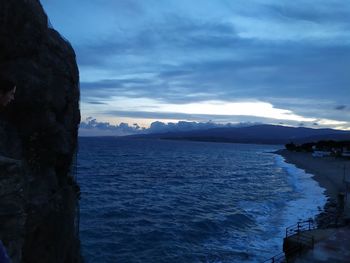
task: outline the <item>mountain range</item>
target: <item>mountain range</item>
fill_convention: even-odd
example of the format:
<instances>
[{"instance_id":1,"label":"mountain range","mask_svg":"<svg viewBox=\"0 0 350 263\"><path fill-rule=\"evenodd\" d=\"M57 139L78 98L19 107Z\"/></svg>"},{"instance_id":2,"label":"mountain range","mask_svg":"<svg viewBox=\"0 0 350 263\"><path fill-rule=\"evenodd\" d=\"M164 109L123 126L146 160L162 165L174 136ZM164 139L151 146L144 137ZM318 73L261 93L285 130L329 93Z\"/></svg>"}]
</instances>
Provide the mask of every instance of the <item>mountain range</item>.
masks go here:
<instances>
[{"instance_id":1,"label":"mountain range","mask_svg":"<svg viewBox=\"0 0 350 263\"><path fill-rule=\"evenodd\" d=\"M350 131L327 129L315 129L303 127L291 127L276 125L270 125L265 124L261 125L257 125L246 127L235 127L215 128L204 130L196 130L180 132L172 132L152 134L134 135L128 137L145 138L151 138L175 140L205 141L210 142L246 143L265 144L283 144L292 142L297 143L302 143L323 140L350 140Z\"/></svg>"}]
</instances>

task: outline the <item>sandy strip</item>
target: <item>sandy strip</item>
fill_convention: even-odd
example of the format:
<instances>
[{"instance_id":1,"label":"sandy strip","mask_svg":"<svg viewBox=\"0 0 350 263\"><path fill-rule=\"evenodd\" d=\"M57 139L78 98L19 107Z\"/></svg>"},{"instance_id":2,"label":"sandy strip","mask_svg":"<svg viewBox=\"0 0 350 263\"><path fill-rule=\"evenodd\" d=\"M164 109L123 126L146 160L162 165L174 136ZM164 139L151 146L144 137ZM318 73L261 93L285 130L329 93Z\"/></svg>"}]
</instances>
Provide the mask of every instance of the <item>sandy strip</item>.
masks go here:
<instances>
[{"instance_id":1,"label":"sandy strip","mask_svg":"<svg viewBox=\"0 0 350 263\"><path fill-rule=\"evenodd\" d=\"M350 182L350 160L348 159L331 157L313 157L310 153L296 152L292 152L285 150L279 150L276 153L284 157L286 162L293 164L311 174L315 176L311 177L318 182L320 186L326 189L325 194L333 200L337 200L339 192L345 192L345 185L344 180ZM305 253L295 261L299 263L314 262L322 262L317 259L319 258L324 260L328 258L327 262L348 262L348 255L345 254L343 248L348 249L350 238L347 236L350 231L349 227L330 229L319 229L321 236L318 235L314 235L317 244L314 249ZM322 213L317 216L318 227L323 228L329 228L329 219L327 215L336 215L338 212L331 211L332 207L331 203L334 202L329 199L324 208L326 214L326 218L322 216ZM343 215L343 219L350 213L349 200L345 206L345 212ZM321 237L326 231L328 233L325 238ZM346 220L342 221L346 224ZM338 234L339 231L342 235ZM348 194L348 200L350 195Z\"/></svg>"},{"instance_id":2,"label":"sandy strip","mask_svg":"<svg viewBox=\"0 0 350 263\"><path fill-rule=\"evenodd\" d=\"M325 188L326 190L325 194L329 197L333 198L336 200L339 192L345 192L345 185L343 181L345 177L345 179L350 182L350 160L342 158L328 157L313 157L311 153L297 152L293 152L286 150L280 150L275 153L279 154L285 158L286 162L293 164L311 174L315 176L312 177L319 183L321 187Z\"/></svg>"}]
</instances>

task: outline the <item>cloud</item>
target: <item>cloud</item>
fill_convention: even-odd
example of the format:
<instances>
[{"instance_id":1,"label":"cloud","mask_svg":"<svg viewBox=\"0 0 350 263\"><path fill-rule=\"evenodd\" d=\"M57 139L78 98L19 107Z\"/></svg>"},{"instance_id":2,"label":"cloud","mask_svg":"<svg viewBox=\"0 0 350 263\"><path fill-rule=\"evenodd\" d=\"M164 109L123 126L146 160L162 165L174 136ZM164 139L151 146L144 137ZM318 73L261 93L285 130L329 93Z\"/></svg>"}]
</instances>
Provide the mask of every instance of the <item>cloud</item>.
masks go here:
<instances>
[{"instance_id":1,"label":"cloud","mask_svg":"<svg viewBox=\"0 0 350 263\"><path fill-rule=\"evenodd\" d=\"M125 123L121 123L118 125L113 125L108 122L100 122L96 120L97 119L91 117L87 117L85 120L80 123L79 131L79 135L82 136L122 136L140 133L144 130L141 128L136 124L129 126L129 124Z\"/></svg>"},{"instance_id":2,"label":"cloud","mask_svg":"<svg viewBox=\"0 0 350 263\"><path fill-rule=\"evenodd\" d=\"M113 112L154 118L166 115L174 119L205 119L209 112L169 110L165 113L145 103L154 100L170 107L180 107L188 105L201 105L208 101L219 101L234 102L255 100L269 103L276 109L282 109L293 114L284 113L283 118L290 119L292 115L299 116L297 121L305 121L299 117L316 120L332 120L342 124L350 122L350 113L343 109L334 109L334 105L347 105L349 97L350 76L348 72L350 65L349 24L350 2L338 0L321 0L316 4L307 0L285 1L271 0L263 2L259 0L216 1L204 0L199 4L194 1L179 0L175 1L104 0L88 1L53 1L43 0L54 25L74 44L80 69L82 105L89 115L97 116L100 112ZM227 116L217 113L214 120L228 120ZM271 118L265 114L258 118Z\"/></svg>"},{"instance_id":3,"label":"cloud","mask_svg":"<svg viewBox=\"0 0 350 263\"><path fill-rule=\"evenodd\" d=\"M350 84L350 78L346 70L350 65L350 48L345 42L336 37L331 37L326 33L328 41L307 41L298 35L305 30L303 22L313 20L324 32L328 32L324 24L330 24L322 16L327 14L329 19L334 19L334 25L347 35L347 29L340 26L347 22L332 15L332 10L340 9L324 2L328 8L318 7L312 12L306 12L298 5L273 2L267 5L262 5L256 2L248 6L253 6L251 15L234 6L234 13L250 19L257 14L262 21L253 24L274 23L278 19L291 26L295 25L295 21L299 21L298 27L279 31L273 35L282 35L286 31L292 31L297 41L282 41L276 44L266 40L239 37L237 27L239 16L233 15L232 21L226 17L214 22L184 14L167 13L166 18L162 12L152 20L151 24L126 32L122 30L95 43L91 42L87 45L78 46L78 57L92 61L86 64L82 63L82 73L85 66L109 69L113 78L88 82L83 80L82 89L86 99L90 96L112 96L116 95L133 97L156 98L172 103L191 102L212 99L221 99L254 98L264 100L268 97L291 97L322 99L326 98L341 102L348 95L347 88ZM148 73L147 78L138 77ZM329 92L331 86L333 92Z\"/></svg>"},{"instance_id":4,"label":"cloud","mask_svg":"<svg viewBox=\"0 0 350 263\"><path fill-rule=\"evenodd\" d=\"M277 15L289 19L294 20L314 22L319 24L328 23L332 21L333 23L342 24L346 23L346 17L349 13L349 9L350 5L349 2L343 1L335 1L331 2L326 0L320 1L316 8L314 3L306 1L302 1L294 1L287 4L278 1L273 4L268 5L268 10L270 10L271 14L275 16Z\"/></svg>"},{"instance_id":5,"label":"cloud","mask_svg":"<svg viewBox=\"0 0 350 263\"><path fill-rule=\"evenodd\" d=\"M248 98L252 97L263 98L270 96L278 97L295 96L302 98L325 98L342 101L348 95L347 88L350 84L350 79L346 71L350 64L350 48L344 47L326 47L308 46L298 47L288 44L280 45L278 51L272 46L261 46L257 43L252 42L249 48L243 45L237 50L243 58L236 58L228 53L227 57L220 59L213 57L209 58L203 57L200 62L184 62L179 61L177 66L171 65L150 63L148 68L138 70L137 63L133 72L128 73L133 74L132 78L121 75L117 78L82 83L82 89L86 94L95 93L102 89L104 90L113 89L120 94L130 93L140 97L159 97L170 102L196 100L203 99L195 96L188 97L187 94L205 93L213 99L234 98ZM147 78L137 76L147 73ZM330 93L330 86L334 92ZM107 95L112 93L108 90Z\"/></svg>"},{"instance_id":6,"label":"cloud","mask_svg":"<svg viewBox=\"0 0 350 263\"><path fill-rule=\"evenodd\" d=\"M338 105L340 106L336 106L335 109L336 110L337 110L341 111L346 109L347 108L346 105Z\"/></svg>"},{"instance_id":7,"label":"cloud","mask_svg":"<svg viewBox=\"0 0 350 263\"><path fill-rule=\"evenodd\" d=\"M97 105L106 105L107 103L96 101L89 101L86 103Z\"/></svg>"},{"instance_id":8,"label":"cloud","mask_svg":"<svg viewBox=\"0 0 350 263\"><path fill-rule=\"evenodd\" d=\"M239 127L255 125L256 124L261 124L257 122L253 122L235 123L236 124L229 123L223 124L215 123L210 121L206 122L183 121L173 122L169 122L167 123L158 121L152 122L149 128L141 128L136 122L131 126L125 123L121 123L118 125L113 125L107 122L100 122L95 119L91 117L89 117L80 124L79 132L79 136L121 136L139 134L149 134L171 132L175 132L197 130L202 130L214 128L231 127Z\"/></svg>"},{"instance_id":9,"label":"cloud","mask_svg":"<svg viewBox=\"0 0 350 263\"><path fill-rule=\"evenodd\" d=\"M213 128L230 126L230 124L224 125L217 124L210 122L202 123L194 122L180 121L176 123L171 122L167 123L166 123L158 121L151 123L150 127L146 130L148 134L149 133L155 133L174 132L183 131L200 130Z\"/></svg>"},{"instance_id":10,"label":"cloud","mask_svg":"<svg viewBox=\"0 0 350 263\"><path fill-rule=\"evenodd\" d=\"M157 121L152 122L148 128L142 127L136 123L132 125L123 122L119 124L114 125L107 122L101 122L96 120L95 118L89 117L80 124L79 132L79 136L120 136L140 134L148 134L172 132L176 132L196 130L203 130L215 128L232 127L242 127L260 124L270 124L290 126L299 127L322 128L331 126L332 128L339 129L349 130L350 126L344 126L344 123L325 119L320 119L315 122L308 122L288 121L279 122L273 119L248 116L240 116L236 119L221 115L223 123L217 123L207 119L213 116L197 116L197 118L194 117L192 121L188 121L190 118L186 121L171 121L167 122ZM123 114L120 116L131 116L127 113ZM134 113L133 117L141 117L135 113ZM146 117L140 113L142 117ZM162 116L168 118L170 116ZM220 119L220 117L215 119Z\"/></svg>"},{"instance_id":11,"label":"cloud","mask_svg":"<svg viewBox=\"0 0 350 263\"><path fill-rule=\"evenodd\" d=\"M271 97L266 100L270 102L276 107L283 107L303 116L308 116L313 117L316 119L331 119L346 122L350 125L350 111L342 110L340 115L340 110L337 110L335 106L334 100L328 98L322 99L316 99L310 98L306 99L295 97L287 97L281 98Z\"/></svg>"},{"instance_id":12,"label":"cloud","mask_svg":"<svg viewBox=\"0 0 350 263\"><path fill-rule=\"evenodd\" d=\"M317 123L322 127L329 127L345 129L350 127L348 111L340 115L335 110L330 114L328 109L334 105L331 101L300 100L291 98L280 99L276 98L269 99L275 104L265 101L254 100L256 99L231 101L223 100L204 100L196 102L187 102L171 103L157 99L140 98L136 96L135 98L127 97L117 96L110 100L103 100L107 105L88 105L84 102L81 104L83 112L90 112L87 114L93 114L96 112L108 119L126 118L129 123L133 119L164 120L173 120L177 121L184 120L189 121L204 122L211 120L217 123L223 123L247 121L254 122L274 123L283 122L289 125L296 126L302 121L305 125L312 126L312 123ZM288 108L297 109L297 112ZM279 103L274 102L279 101Z\"/></svg>"},{"instance_id":13,"label":"cloud","mask_svg":"<svg viewBox=\"0 0 350 263\"><path fill-rule=\"evenodd\" d=\"M158 117L166 115L171 117L180 118L184 116L184 114L188 116L200 116L209 115L214 117L225 116L249 116L279 120L313 122L319 118L299 115L292 111L274 106L273 104L266 102L254 100L248 101L235 101L213 100L185 103L167 103L159 100L153 99L128 98L122 97L116 97L108 106L108 110L104 111L104 114L127 113L131 114L140 112L145 117L149 117L153 114L154 117ZM333 122L345 123L347 122L333 120ZM147 114L150 116L145 116Z\"/></svg>"},{"instance_id":14,"label":"cloud","mask_svg":"<svg viewBox=\"0 0 350 263\"><path fill-rule=\"evenodd\" d=\"M233 26L225 22L215 22L203 20L195 20L175 14L169 14L166 18L157 22L149 22L148 26L143 25L132 30L119 30L110 34L102 39L87 41L75 46L76 48L79 64L83 67L95 67L118 66L120 62L125 63L133 63L135 67L145 63L152 65L156 61L160 64L165 64L169 62L168 57L177 57L185 60L190 57L184 53L201 52L205 52L209 49L213 50L219 48L232 48L238 39L235 33Z\"/></svg>"}]
</instances>

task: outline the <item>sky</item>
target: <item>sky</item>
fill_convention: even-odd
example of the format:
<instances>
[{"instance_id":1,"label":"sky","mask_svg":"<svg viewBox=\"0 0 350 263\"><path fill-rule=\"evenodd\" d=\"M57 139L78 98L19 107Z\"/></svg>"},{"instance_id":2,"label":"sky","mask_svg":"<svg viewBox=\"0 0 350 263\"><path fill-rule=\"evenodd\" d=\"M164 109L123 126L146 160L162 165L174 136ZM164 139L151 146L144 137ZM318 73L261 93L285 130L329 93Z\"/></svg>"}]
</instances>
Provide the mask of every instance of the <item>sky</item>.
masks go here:
<instances>
[{"instance_id":1,"label":"sky","mask_svg":"<svg viewBox=\"0 0 350 263\"><path fill-rule=\"evenodd\" d=\"M81 91L82 134L116 134L123 135L146 130L154 123L175 124L187 122L192 124L201 123L223 125L239 123L265 123L322 128L350 129L350 1L338 0L296 0L292 1L272 0L161 0L41 0L52 26L70 41L75 50L80 71Z\"/></svg>"}]
</instances>

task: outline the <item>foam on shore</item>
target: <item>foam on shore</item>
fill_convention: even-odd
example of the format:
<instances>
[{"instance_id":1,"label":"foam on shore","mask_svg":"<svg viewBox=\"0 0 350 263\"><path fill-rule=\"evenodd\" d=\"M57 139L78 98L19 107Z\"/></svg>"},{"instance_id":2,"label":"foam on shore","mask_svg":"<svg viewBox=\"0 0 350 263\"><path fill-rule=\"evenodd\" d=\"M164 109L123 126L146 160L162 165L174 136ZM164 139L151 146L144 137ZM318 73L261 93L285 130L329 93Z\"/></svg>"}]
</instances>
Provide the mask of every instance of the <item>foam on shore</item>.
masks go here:
<instances>
[{"instance_id":1,"label":"foam on shore","mask_svg":"<svg viewBox=\"0 0 350 263\"><path fill-rule=\"evenodd\" d=\"M262 209L261 203L241 202L240 203L247 213L254 216L256 221L260 223L260 229L268 234L254 240L250 245L254 250L267 259L282 252L283 239L285 236L285 228L296 224L300 221L308 220L310 218L315 218L323 208L327 200L324 193L325 189L321 187L318 182L312 179L313 175L308 173L292 164L286 162L284 158L280 155L274 155L276 168L283 170L280 175L285 175L289 188L284 192L282 191L275 194L279 196L274 203L266 203ZM259 258L251 258L249 262L261 262L261 257Z\"/></svg>"},{"instance_id":2,"label":"foam on shore","mask_svg":"<svg viewBox=\"0 0 350 263\"><path fill-rule=\"evenodd\" d=\"M287 209L283 212L284 214L286 225L287 226L296 224L299 220L306 220L310 218L314 218L326 204L327 198L325 194L326 189L322 188L316 180L312 179L313 175L305 172L304 170L297 167L293 164L287 163L283 157L279 155L276 155L276 164L283 169L288 173L288 179L291 185L297 194L298 194L299 198L287 201Z\"/></svg>"}]
</instances>

